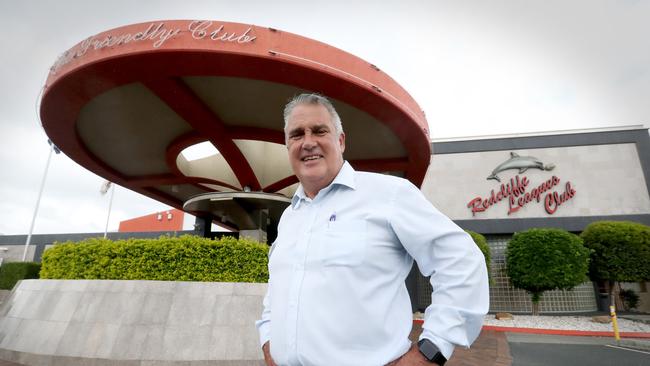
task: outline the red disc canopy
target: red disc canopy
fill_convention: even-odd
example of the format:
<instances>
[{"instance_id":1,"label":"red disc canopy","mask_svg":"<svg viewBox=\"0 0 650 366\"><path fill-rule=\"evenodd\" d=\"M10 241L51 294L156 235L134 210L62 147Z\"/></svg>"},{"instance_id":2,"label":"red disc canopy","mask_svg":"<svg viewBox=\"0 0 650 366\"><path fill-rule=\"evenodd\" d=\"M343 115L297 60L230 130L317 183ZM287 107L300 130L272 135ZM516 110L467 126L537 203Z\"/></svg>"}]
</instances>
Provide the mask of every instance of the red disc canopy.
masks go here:
<instances>
[{"instance_id":1,"label":"red disc canopy","mask_svg":"<svg viewBox=\"0 0 650 366\"><path fill-rule=\"evenodd\" d=\"M41 102L41 119L46 133L57 146L80 165L109 180L177 208L194 196L205 193L249 191L292 195L298 181L291 171L284 143L282 110L290 97L303 92L318 92L330 98L340 115L346 135L345 158L358 170L381 172L402 176L420 186L431 158L427 122L419 106L407 92L377 67L337 48L303 37L271 28L215 21L170 20L124 26L89 37L64 53L51 69ZM219 151L210 156L190 161L182 152L185 148L207 141Z\"/></svg>"}]
</instances>

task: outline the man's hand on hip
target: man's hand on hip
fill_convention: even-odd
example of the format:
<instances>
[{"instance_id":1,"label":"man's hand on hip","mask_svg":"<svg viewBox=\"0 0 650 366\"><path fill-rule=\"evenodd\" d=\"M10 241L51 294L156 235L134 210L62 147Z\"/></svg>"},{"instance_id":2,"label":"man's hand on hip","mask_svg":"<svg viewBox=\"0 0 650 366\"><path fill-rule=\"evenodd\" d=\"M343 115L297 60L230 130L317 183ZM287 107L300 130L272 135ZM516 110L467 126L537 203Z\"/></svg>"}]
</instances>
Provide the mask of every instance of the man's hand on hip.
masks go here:
<instances>
[{"instance_id":1,"label":"man's hand on hip","mask_svg":"<svg viewBox=\"0 0 650 366\"><path fill-rule=\"evenodd\" d=\"M262 348L264 357L265 364L268 366L277 366L270 354L270 341L267 341L263 346Z\"/></svg>"},{"instance_id":2,"label":"man's hand on hip","mask_svg":"<svg viewBox=\"0 0 650 366\"><path fill-rule=\"evenodd\" d=\"M398 359L388 364L387 366L427 366L438 365L435 363L429 362L420 352L416 344L413 345L408 352Z\"/></svg>"}]
</instances>

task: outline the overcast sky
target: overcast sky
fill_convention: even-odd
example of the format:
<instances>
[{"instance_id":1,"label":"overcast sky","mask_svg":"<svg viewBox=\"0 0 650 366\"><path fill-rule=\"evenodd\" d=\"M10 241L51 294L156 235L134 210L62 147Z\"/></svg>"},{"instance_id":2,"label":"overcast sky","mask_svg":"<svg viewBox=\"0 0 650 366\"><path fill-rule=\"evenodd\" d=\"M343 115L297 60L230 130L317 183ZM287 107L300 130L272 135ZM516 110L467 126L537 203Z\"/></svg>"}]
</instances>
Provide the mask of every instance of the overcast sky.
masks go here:
<instances>
[{"instance_id":1,"label":"overcast sky","mask_svg":"<svg viewBox=\"0 0 650 366\"><path fill-rule=\"evenodd\" d=\"M28 232L48 154L47 137L41 128L37 110L39 95L50 67L60 54L91 35L128 24L169 19L204 19L246 23L280 29L318 40L342 49L378 66L406 89L426 112L432 138L438 138L639 125L650 126L650 0L565 0L523 1L456 0L440 1L421 0L375 1L334 0L315 2L287 0L136 1L24 0L0 1L0 234L24 234ZM103 232L109 197L98 194L102 179L62 155L53 155L34 233ZM116 231L119 221L167 209L164 205L118 186L108 231Z\"/></svg>"}]
</instances>

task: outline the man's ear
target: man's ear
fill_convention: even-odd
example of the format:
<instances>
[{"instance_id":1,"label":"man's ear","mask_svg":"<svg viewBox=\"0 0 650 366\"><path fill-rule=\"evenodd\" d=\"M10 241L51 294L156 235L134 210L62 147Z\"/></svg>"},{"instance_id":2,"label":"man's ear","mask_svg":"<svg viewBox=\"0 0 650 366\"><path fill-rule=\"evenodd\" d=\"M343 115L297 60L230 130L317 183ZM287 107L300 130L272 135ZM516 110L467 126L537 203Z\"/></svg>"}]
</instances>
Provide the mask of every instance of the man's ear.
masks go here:
<instances>
[{"instance_id":1,"label":"man's ear","mask_svg":"<svg viewBox=\"0 0 650 366\"><path fill-rule=\"evenodd\" d=\"M341 152L342 154L345 150L345 133L343 132L342 131L338 138L338 141L340 145L341 148Z\"/></svg>"}]
</instances>

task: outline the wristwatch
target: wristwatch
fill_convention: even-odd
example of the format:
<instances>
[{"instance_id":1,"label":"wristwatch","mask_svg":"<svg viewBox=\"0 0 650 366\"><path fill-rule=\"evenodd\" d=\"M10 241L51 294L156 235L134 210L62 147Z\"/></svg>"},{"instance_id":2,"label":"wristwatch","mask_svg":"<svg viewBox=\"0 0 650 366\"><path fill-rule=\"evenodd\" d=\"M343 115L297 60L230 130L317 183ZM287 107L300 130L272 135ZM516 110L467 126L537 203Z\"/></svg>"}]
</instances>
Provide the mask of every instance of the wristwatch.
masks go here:
<instances>
[{"instance_id":1,"label":"wristwatch","mask_svg":"<svg viewBox=\"0 0 650 366\"><path fill-rule=\"evenodd\" d=\"M436 363L441 366L443 366L447 361L447 360L440 351L436 345L429 340L423 337L418 343L418 348L420 352L429 362Z\"/></svg>"}]
</instances>

